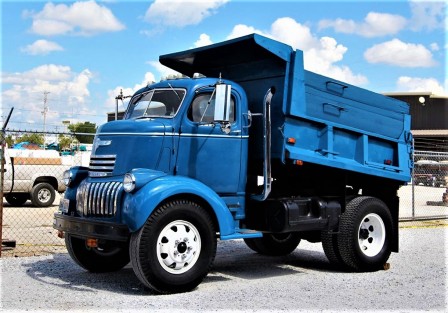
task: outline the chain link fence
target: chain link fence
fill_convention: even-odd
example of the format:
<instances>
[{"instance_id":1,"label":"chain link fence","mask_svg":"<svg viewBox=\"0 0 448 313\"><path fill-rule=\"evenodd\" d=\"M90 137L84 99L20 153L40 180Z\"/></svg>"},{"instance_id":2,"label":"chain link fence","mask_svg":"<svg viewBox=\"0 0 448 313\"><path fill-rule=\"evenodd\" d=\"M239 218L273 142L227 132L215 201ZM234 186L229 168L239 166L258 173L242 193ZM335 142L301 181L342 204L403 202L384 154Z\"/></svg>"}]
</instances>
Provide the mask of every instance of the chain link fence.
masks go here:
<instances>
[{"instance_id":1,"label":"chain link fence","mask_svg":"<svg viewBox=\"0 0 448 313\"><path fill-rule=\"evenodd\" d=\"M46 145L44 150L39 145L27 144L16 146L17 149L5 149L4 178L3 218L2 229L2 257L13 257L48 254L66 251L63 239L57 238L57 232L52 228L53 214L58 210L59 202L63 194L64 188L61 183L62 174L65 169L77 165L88 166L90 157L89 146L83 149L81 145L77 144L74 136L65 134L47 134L47 136L68 136L70 144L64 148ZM448 219L448 153L438 153L426 151L416 151L414 158L415 165L412 182L398 190L400 198L400 221L416 225L422 221L444 219ZM8 133L6 137L13 137L17 142L25 133ZM14 179L14 186L10 181Z\"/></svg>"},{"instance_id":2,"label":"chain link fence","mask_svg":"<svg viewBox=\"0 0 448 313\"><path fill-rule=\"evenodd\" d=\"M429 220L448 218L448 152L415 151L414 156L414 166L412 180L408 186L404 186L399 190L400 202L400 219L404 221Z\"/></svg>"},{"instance_id":3,"label":"chain link fence","mask_svg":"<svg viewBox=\"0 0 448 313\"><path fill-rule=\"evenodd\" d=\"M45 133L13 131L4 133L5 148L1 152L3 167L2 183L3 189L2 214L2 257L37 255L66 251L64 241L57 237L57 233L52 227L53 215L58 209L60 200L65 190L65 186L62 182L63 172L73 166L79 165L88 166L90 157L89 145L80 144L74 134L60 133Z\"/></svg>"}]
</instances>

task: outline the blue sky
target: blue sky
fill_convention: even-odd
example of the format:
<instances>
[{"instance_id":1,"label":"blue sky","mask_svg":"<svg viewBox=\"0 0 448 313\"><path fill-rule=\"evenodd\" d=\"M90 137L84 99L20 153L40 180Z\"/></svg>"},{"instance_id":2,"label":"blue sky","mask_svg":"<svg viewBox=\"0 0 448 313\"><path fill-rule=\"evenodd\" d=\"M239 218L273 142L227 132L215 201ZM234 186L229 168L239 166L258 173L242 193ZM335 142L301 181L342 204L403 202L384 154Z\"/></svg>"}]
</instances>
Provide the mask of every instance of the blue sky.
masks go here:
<instances>
[{"instance_id":1,"label":"blue sky","mask_svg":"<svg viewBox=\"0 0 448 313\"><path fill-rule=\"evenodd\" d=\"M104 123L108 112L114 111L116 94L122 89L125 95L129 95L150 81L157 81L173 72L157 63L159 55L215 43L254 32L279 40L304 51L306 69L379 92L422 91L445 95L448 91L446 73L446 19L447 7L444 1L250 1L215 0L93 1L1 1L1 120L3 121L11 106L15 107L8 129L43 130L44 93L48 92L47 98L46 129L52 131L63 130L62 121Z\"/></svg>"}]
</instances>

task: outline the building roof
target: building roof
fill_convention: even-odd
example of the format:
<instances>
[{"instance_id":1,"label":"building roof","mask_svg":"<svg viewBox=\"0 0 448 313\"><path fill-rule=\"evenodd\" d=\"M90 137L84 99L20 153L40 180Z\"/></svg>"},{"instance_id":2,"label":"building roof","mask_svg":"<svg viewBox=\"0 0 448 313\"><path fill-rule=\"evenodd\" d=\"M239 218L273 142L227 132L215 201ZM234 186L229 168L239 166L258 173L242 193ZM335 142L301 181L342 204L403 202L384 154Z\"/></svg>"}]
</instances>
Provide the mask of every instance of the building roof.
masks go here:
<instances>
[{"instance_id":1,"label":"building roof","mask_svg":"<svg viewBox=\"0 0 448 313\"><path fill-rule=\"evenodd\" d=\"M429 98L440 99L448 99L448 95L436 94L435 94L431 92L420 92L416 91L418 92L387 92L381 93L384 95L393 97L396 96L429 96Z\"/></svg>"},{"instance_id":2,"label":"building roof","mask_svg":"<svg viewBox=\"0 0 448 313\"><path fill-rule=\"evenodd\" d=\"M448 138L448 129L439 129L435 130L429 129L427 130L411 130L411 132L413 135L414 136L429 136L427 137L434 136L447 136Z\"/></svg>"}]
</instances>

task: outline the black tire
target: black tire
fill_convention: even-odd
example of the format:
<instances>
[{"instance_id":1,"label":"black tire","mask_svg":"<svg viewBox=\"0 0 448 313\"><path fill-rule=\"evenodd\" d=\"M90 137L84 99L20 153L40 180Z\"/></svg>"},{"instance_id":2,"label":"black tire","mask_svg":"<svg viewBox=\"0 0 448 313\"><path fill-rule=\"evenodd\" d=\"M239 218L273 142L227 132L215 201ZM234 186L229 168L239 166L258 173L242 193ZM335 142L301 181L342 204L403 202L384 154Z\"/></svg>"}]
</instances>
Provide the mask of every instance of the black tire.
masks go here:
<instances>
[{"instance_id":1,"label":"black tire","mask_svg":"<svg viewBox=\"0 0 448 313\"><path fill-rule=\"evenodd\" d=\"M251 249L256 252L264 255L275 256L280 256L287 255L294 251L297 247L301 239L298 233L292 232L290 233L280 233L276 234L272 233L267 233L263 234L263 237L257 238L248 238L244 239L247 246Z\"/></svg>"},{"instance_id":2,"label":"black tire","mask_svg":"<svg viewBox=\"0 0 448 313\"><path fill-rule=\"evenodd\" d=\"M252 250L258 253L260 253L260 252L256 244L254 239L256 238L245 238L243 239L246 245Z\"/></svg>"},{"instance_id":3,"label":"black tire","mask_svg":"<svg viewBox=\"0 0 448 313\"><path fill-rule=\"evenodd\" d=\"M110 241L100 242L98 248L93 248L87 247L85 239L77 238L66 233L65 241L68 252L72 259L80 266L90 272L98 273L118 271L130 262L129 251L129 242L118 242Z\"/></svg>"},{"instance_id":4,"label":"black tire","mask_svg":"<svg viewBox=\"0 0 448 313\"><path fill-rule=\"evenodd\" d=\"M154 211L140 230L132 234L130 246L131 264L136 275L143 284L159 293L177 293L190 291L199 285L211 269L216 253L216 230L211 217L206 210L196 203L188 200L175 200L164 204Z\"/></svg>"},{"instance_id":5,"label":"black tire","mask_svg":"<svg viewBox=\"0 0 448 313\"><path fill-rule=\"evenodd\" d=\"M12 193L14 194L9 194L5 195L5 198L8 203L12 206L14 206L18 207L24 205L29 198L28 194L16 193Z\"/></svg>"},{"instance_id":6,"label":"black tire","mask_svg":"<svg viewBox=\"0 0 448 313\"><path fill-rule=\"evenodd\" d=\"M340 222L340 232L338 236L338 246L342 260L351 269L357 271L375 271L383 268L391 253L391 241L394 233L393 228L393 221L390 212L385 203L376 198L363 196L354 199L347 204L346 211L342 214Z\"/></svg>"},{"instance_id":7,"label":"black tire","mask_svg":"<svg viewBox=\"0 0 448 313\"><path fill-rule=\"evenodd\" d=\"M322 246L325 254L330 263L334 266L341 269L345 267L345 265L343 261L339 250L338 243L338 235L336 234L329 233L327 229L321 232L321 234Z\"/></svg>"},{"instance_id":8,"label":"black tire","mask_svg":"<svg viewBox=\"0 0 448 313\"><path fill-rule=\"evenodd\" d=\"M51 184L47 183L38 183L32 188L31 193L30 195L32 204L37 207L47 207L52 205L55 199L55 190Z\"/></svg>"}]
</instances>

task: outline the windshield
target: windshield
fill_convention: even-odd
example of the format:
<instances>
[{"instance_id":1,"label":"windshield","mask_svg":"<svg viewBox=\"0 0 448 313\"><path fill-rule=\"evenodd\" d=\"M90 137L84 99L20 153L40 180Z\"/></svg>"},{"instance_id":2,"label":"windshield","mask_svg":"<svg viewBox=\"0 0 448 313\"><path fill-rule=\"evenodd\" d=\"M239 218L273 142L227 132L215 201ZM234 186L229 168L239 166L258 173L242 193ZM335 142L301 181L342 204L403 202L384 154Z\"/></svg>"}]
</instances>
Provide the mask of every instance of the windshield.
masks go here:
<instances>
[{"instance_id":1,"label":"windshield","mask_svg":"<svg viewBox=\"0 0 448 313\"><path fill-rule=\"evenodd\" d=\"M185 95L185 89L176 89L157 89L144 93L135 96L130 102L127 117L128 119L146 117L163 117L168 118L172 117L176 114Z\"/></svg>"}]
</instances>

